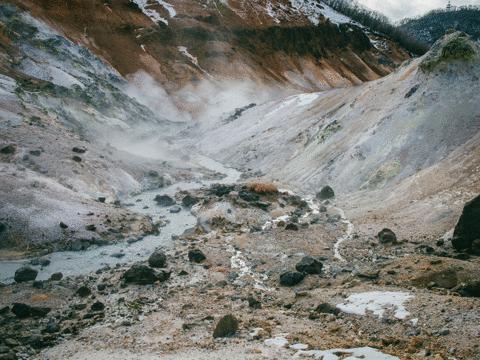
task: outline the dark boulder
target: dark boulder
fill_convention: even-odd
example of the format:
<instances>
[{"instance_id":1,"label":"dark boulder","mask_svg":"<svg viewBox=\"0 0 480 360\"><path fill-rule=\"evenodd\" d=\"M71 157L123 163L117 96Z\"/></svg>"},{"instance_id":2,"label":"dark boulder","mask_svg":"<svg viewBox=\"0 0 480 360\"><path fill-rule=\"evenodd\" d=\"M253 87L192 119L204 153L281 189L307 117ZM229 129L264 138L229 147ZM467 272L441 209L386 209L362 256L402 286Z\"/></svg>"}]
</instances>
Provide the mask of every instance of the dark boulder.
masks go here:
<instances>
[{"instance_id":1,"label":"dark boulder","mask_svg":"<svg viewBox=\"0 0 480 360\"><path fill-rule=\"evenodd\" d=\"M206 257L202 251L198 249L193 249L188 252L188 258L190 262L200 263L207 259L206 258Z\"/></svg>"},{"instance_id":2,"label":"dark boulder","mask_svg":"<svg viewBox=\"0 0 480 360\"><path fill-rule=\"evenodd\" d=\"M91 310L94 312L100 312L104 310L105 308L105 306L103 302L97 301L91 305Z\"/></svg>"},{"instance_id":3,"label":"dark boulder","mask_svg":"<svg viewBox=\"0 0 480 360\"><path fill-rule=\"evenodd\" d=\"M280 275L280 284L283 286L290 286L288 287L294 286L302 282L306 275L300 272L293 271L289 271Z\"/></svg>"},{"instance_id":4,"label":"dark boulder","mask_svg":"<svg viewBox=\"0 0 480 360\"><path fill-rule=\"evenodd\" d=\"M285 230L294 231L298 231L299 229L299 228L298 224L292 222L292 223L287 224L285 228Z\"/></svg>"},{"instance_id":5,"label":"dark boulder","mask_svg":"<svg viewBox=\"0 0 480 360\"><path fill-rule=\"evenodd\" d=\"M330 199L335 197L335 194L333 189L329 186L326 186L322 188L321 191L316 194L316 198L320 200L325 200Z\"/></svg>"},{"instance_id":6,"label":"dark boulder","mask_svg":"<svg viewBox=\"0 0 480 360\"><path fill-rule=\"evenodd\" d=\"M256 202L260 200L260 196L250 191L246 190L240 190L239 193L239 197L243 200L249 202Z\"/></svg>"},{"instance_id":7,"label":"dark boulder","mask_svg":"<svg viewBox=\"0 0 480 360\"><path fill-rule=\"evenodd\" d=\"M82 154L86 152L87 150L86 148L82 147L73 147L72 150L72 152Z\"/></svg>"},{"instance_id":8,"label":"dark boulder","mask_svg":"<svg viewBox=\"0 0 480 360\"><path fill-rule=\"evenodd\" d=\"M67 229L69 226L63 222L60 222L59 225L61 229Z\"/></svg>"},{"instance_id":9,"label":"dark boulder","mask_svg":"<svg viewBox=\"0 0 480 360\"><path fill-rule=\"evenodd\" d=\"M91 291L89 287L85 285L82 285L77 289L76 294L81 297L86 297L90 295L91 295Z\"/></svg>"},{"instance_id":10,"label":"dark boulder","mask_svg":"<svg viewBox=\"0 0 480 360\"><path fill-rule=\"evenodd\" d=\"M213 184L215 185L212 185L209 191L210 194L213 194L219 197L221 197L227 195L231 192L235 190L235 187L231 185L217 184Z\"/></svg>"},{"instance_id":11,"label":"dark boulder","mask_svg":"<svg viewBox=\"0 0 480 360\"><path fill-rule=\"evenodd\" d=\"M148 260L149 265L154 268L165 268L167 263L167 258L164 252L160 250L158 250L151 254L151 255Z\"/></svg>"},{"instance_id":12,"label":"dark boulder","mask_svg":"<svg viewBox=\"0 0 480 360\"><path fill-rule=\"evenodd\" d=\"M82 162L82 158L78 156L74 156L73 155L72 160L79 163L80 162Z\"/></svg>"},{"instance_id":13,"label":"dark boulder","mask_svg":"<svg viewBox=\"0 0 480 360\"><path fill-rule=\"evenodd\" d=\"M58 281L62 279L63 278L63 274L60 272L56 272L58 273L54 273L50 276L50 280L53 281Z\"/></svg>"},{"instance_id":14,"label":"dark boulder","mask_svg":"<svg viewBox=\"0 0 480 360\"><path fill-rule=\"evenodd\" d=\"M44 267L50 265L51 261L49 259L43 258L35 258L30 261L30 264L34 266L40 266Z\"/></svg>"},{"instance_id":15,"label":"dark boulder","mask_svg":"<svg viewBox=\"0 0 480 360\"><path fill-rule=\"evenodd\" d=\"M397 238L395 233L391 230L387 228L384 229L378 233L378 238L380 242L381 243L385 244L390 243L395 243L397 242Z\"/></svg>"},{"instance_id":16,"label":"dark boulder","mask_svg":"<svg viewBox=\"0 0 480 360\"><path fill-rule=\"evenodd\" d=\"M129 269L124 273L123 278L125 283L129 284L146 285L155 283L157 281L164 281L168 280L170 276L170 272L162 271L157 273L153 268L144 265L135 264Z\"/></svg>"},{"instance_id":17,"label":"dark boulder","mask_svg":"<svg viewBox=\"0 0 480 360\"><path fill-rule=\"evenodd\" d=\"M14 277L14 280L18 283L30 281L35 280L38 274L38 271L27 266L25 266L16 270Z\"/></svg>"},{"instance_id":18,"label":"dark boulder","mask_svg":"<svg viewBox=\"0 0 480 360\"><path fill-rule=\"evenodd\" d=\"M253 296L249 296L247 299L248 303L250 308L255 309L261 309L262 307L262 305L260 301L259 301L255 298Z\"/></svg>"},{"instance_id":19,"label":"dark boulder","mask_svg":"<svg viewBox=\"0 0 480 360\"><path fill-rule=\"evenodd\" d=\"M457 290L457 291L461 296L468 297L480 297L480 280L476 280L478 281L471 281L461 285Z\"/></svg>"},{"instance_id":20,"label":"dark boulder","mask_svg":"<svg viewBox=\"0 0 480 360\"><path fill-rule=\"evenodd\" d=\"M328 303L321 303L316 307L314 311L317 313L327 314L331 314L338 315L340 312L341 311L334 306Z\"/></svg>"},{"instance_id":21,"label":"dark boulder","mask_svg":"<svg viewBox=\"0 0 480 360\"><path fill-rule=\"evenodd\" d=\"M199 199L198 198L193 196L189 194L187 194L182 200L182 205L185 207L189 208L198 203L199 201Z\"/></svg>"},{"instance_id":22,"label":"dark boulder","mask_svg":"<svg viewBox=\"0 0 480 360\"><path fill-rule=\"evenodd\" d=\"M313 257L307 256L303 258L302 258L300 262L296 264L296 270L301 273L312 274L320 274L322 270L323 266L323 263Z\"/></svg>"},{"instance_id":23,"label":"dark boulder","mask_svg":"<svg viewBox=\"0 0 480 360\"><path fill-rule=\"evenodd\" d=\"M0 149L0 153L4 155L10 155L15 153L16 151L16 145L14 144L10 144L5 146Z\"/></svg>"},{"instance_id":24,"label":"dark boulder","mask_svg":"<svg viewBox=\"0 0 480 360\"><path fill-rule=\"evenodd\" d=\"M480 195L479 195L465 205L461 216L455 228L452 240L453 247L458 251L464 251L472 253L480 247L477 243L473 244L476 240L480 240Z\"/></svg>"},{"instance_id":25,"label":"dark boulder","mask_svg":"<svg viewBox=\"0 0 480 360\"><path fill-rule=\"evenodd\" d=\"M230 315L226 315L220 319L215 328L213 333L213 337L216 338L221 338L234 336L238 330L238 321L233 315L229 314Z\"/></svg>"},{"instance_id":26,"label":"dark boulder","mask_svg":"<svg viewBox=\"0 0 480 360\"><path fill-rule=\"evenodd\" d=\"M175 200L171 197L167 195L157 195L154 199L154 200L159 206L166 207L172 206L175 204Z\"/></svg>"},{"instance_id":27,"label":"dark boulder","mask_svg":"<svg viewBox=\"0 0 480 360\"><path fill-rule=\"evenodd\" d=\"M14 303L11 310L13 314L14 314L19 318L39 317L43 317L47 315L51 310L50 308L44 307L35 307L22 303Z\"/></svg>"}]
</instances>

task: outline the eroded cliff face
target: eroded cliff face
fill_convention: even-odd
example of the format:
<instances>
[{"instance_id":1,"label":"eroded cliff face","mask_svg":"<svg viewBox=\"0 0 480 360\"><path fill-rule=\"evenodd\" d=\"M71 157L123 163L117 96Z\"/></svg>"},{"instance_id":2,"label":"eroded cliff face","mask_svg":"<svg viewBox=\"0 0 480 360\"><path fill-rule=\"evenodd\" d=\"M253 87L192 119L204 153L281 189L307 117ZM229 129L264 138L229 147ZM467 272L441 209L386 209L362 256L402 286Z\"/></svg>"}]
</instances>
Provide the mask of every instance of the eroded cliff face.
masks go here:
<instances>
[{"instance_id":1,"label":"eroded cliff face","mask_svg":"<svg viewBox=\"0 0 480 360\"><path fill-rule=\"evenodd\" d=\"M273 1L222 1L212 0L134 1L124 0L104 2L99 0L51 1L14 0L12 2L53 26L70 39L84 45L107 61L125 77L143 71L151 75L170 91L198 82L203 79L219 81L226 80L244 80L307 91L358 84L364 81L376 79L389 73L409 55L389 40L376 35L325 5L309 6L309 2L281 0Z\"/></svg>"}]
</instances>

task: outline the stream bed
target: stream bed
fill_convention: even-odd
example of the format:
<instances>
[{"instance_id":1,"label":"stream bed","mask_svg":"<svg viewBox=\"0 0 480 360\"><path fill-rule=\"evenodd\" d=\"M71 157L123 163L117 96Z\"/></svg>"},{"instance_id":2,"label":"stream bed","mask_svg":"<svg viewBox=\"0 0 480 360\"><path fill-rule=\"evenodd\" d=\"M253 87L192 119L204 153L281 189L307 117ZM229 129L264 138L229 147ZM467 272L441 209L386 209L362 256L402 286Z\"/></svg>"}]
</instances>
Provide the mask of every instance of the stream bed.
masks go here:
<instances>
[{"instance_id":1,"label":"stream bed","mask_svg":"<svg viewBox=\"0 0 480 360\"><path fill-rule=\"evenodd\" d=\"M170 207L160 207L154 200L155 196L165 194L171 196L182 190L193 190L216 183L236 183L242 174L235 169L226 167L210 158L199 156L195 159L197 164L209 169L225 175L222 179L204 181L200 180L188 182L178 182L168 187L152 191L145 192L129 198L124 202L133 205L128 208L135 212L151 216L154 221L163 220L167 224L160 229L160 234L147 236L140 241L131 243L121 242L103 246L93 246L83 251L62 251L52 253L41 258L50 259L50 264L44 267L29 265L39 271L37 280L48 280L52 274L60 272L65 276L76 276L91 273L107 266L113 267L119 264L129 264L146 260L154 250L160 247L167 249L173 245L172 237L180 235L186 230L196 226L197 218L184 208L178 213L170 213ZM0 282L7 283L12 283L15 272L18 268L29 264L32 259L14 260L0 261Z\"/></svg>"}]
</instances>

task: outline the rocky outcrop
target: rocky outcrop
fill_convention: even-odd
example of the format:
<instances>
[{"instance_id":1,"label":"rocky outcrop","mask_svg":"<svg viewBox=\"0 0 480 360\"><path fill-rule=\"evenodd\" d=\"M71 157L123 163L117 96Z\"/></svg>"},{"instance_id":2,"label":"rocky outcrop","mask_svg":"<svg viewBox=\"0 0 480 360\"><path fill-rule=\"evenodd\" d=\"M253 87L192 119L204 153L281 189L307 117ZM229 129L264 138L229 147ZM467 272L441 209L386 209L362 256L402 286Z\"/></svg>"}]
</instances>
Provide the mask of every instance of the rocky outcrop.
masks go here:
<instances>
[{"instance_id":1,"label":"rocky outcrop","mask_svg":"<svg viewBox=\"0 0 480 360\"><path fill-rule=\"evenodd\" d=\"M480 196L478 196L465 205L461 216L455 228L452 240L453 247L458 251L463 251L472 252L480 255Z\"/></svg>"}]
</instances>

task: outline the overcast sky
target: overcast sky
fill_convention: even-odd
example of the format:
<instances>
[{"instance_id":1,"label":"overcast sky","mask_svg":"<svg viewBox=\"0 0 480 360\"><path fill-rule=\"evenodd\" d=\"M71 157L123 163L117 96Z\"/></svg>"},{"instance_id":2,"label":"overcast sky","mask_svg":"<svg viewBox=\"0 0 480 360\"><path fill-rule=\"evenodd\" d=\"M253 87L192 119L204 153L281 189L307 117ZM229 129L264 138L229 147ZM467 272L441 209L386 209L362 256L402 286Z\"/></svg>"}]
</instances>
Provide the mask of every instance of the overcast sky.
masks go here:
<instances>
[{"instance_id":1,"label":"overcast sky","mask_svg":"<svg viewBox=\"0 0 480 360\"><path fill-rule=\"evenodd\" d=\"M433 9L446 7L448 0L356 0L372 9L379 11L391 18L391 20L396 21L406 17L411 17L420 15ZM480 0L452 0L452 5L480 5Z\"/></svg>"}]
</instances>

